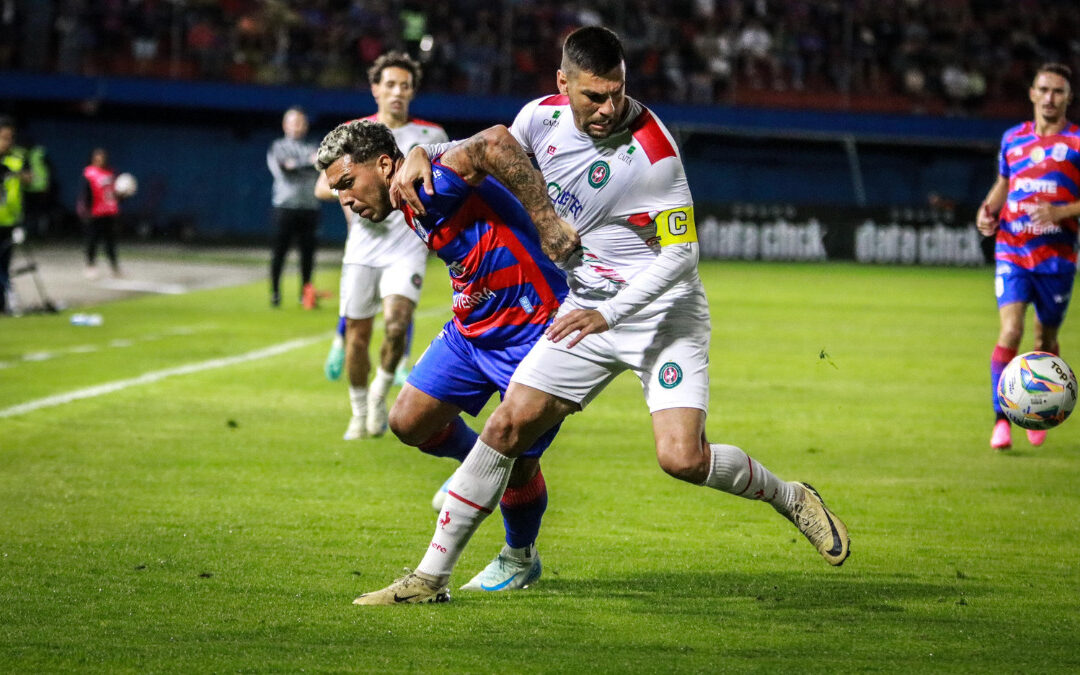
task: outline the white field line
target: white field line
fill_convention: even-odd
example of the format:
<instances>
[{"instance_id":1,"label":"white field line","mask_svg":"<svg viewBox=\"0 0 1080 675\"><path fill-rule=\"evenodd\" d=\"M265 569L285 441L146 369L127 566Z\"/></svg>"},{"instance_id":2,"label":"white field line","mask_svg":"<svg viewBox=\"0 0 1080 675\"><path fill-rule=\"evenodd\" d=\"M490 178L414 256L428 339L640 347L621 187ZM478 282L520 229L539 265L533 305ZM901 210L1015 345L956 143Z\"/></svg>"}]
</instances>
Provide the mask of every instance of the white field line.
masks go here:
<instances>
[{"instance_id":1,"label":"white field line","mask_svg":"<svg viewBox=\"0 0 1080 675\"><path fill-rule=\"evenodd\" d=\"M104 347L91 344L83 344L51 351L31 352L21 355L17 361L9 362L0 362L0 368L12 368L22 363L39 362L74 354L88 354L96 352ZM106 346L113 348L123 348L132 346L137 343L158 340L165 337L190 335L217 327L213 323L201 326L182 326L170 329L158 334L149 334L136 338L127 339L125 338L113 339Z\"/></svg>"},{"instance_id":2,"label":"white field line","mask_svg":"<svg viewBox=\"0 0 1080 675\"><path fill-rule=\"evenodd\" d=\"M39 399L16 405L0 410L0 418L11 417L35 411L44 408L58 406L75 401L104 395L136 386L153 383L170 377L195 373L262 359L278 355L328 339L326 332L318 335L293 340L242 354L146 373L137 377L108 383Z\"/></svg>"}]
</instances>

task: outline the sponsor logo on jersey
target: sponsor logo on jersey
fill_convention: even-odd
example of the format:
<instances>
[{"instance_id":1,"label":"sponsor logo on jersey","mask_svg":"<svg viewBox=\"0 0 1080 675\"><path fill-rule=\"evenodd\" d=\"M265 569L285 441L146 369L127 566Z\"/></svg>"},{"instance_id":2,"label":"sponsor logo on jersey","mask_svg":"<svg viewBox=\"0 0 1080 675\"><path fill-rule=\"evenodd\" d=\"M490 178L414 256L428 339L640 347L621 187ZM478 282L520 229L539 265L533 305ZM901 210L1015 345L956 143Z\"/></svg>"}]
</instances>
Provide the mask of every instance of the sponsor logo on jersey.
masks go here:
<instances>
[{"instance_id":1,"label":"sponsor logo on jersey","mask_svg":"<svg viewBox=\"0 0 1080 675\"><path fill-rule=\"evenodd\" d=\"M1052 159L1058 162L1062 162L1066 160L1067 155L1069 148L1065 143L1056 143L1053 147L1051 153Z\"/></svg>"},{"instance_id":2,"label":"sponsor logo on jersey","mask_svg":"<svg viewBox=\"0 0 1080 675\"><path fill-rule=\"evenodd\" d=\"M1030 158L1033 163L1038 164L1042 162L1045 158L1045 151L1042 147L1038 146L1033 148L1030 155Z\"/></svg>"},{"instance_id":3,"label":"sponsor logo on jersey","mask_svg":"<svg viewBox=\"0 0 1080 675\"><path fill-rule=\"evenodd\" d=\"M563 190L559 184L555 182L550 182L547 187L549 195L557 212L561 215L570 214L576 217L580 216L584 204L570 190Z\"/></svg>"},{"instance_id":4,"label":"sponsor logo on jersey","mask_svg":"<svg viewBox=\"0 0 1080 675\"><path fill-rule=\"evenodd\" d=\"M550 127L554 128L559 126L559 121L555 119L546 119L542 121L543 126Z\"/></svg>"},{"instance_id":5,"label":"sponsor logo on jersey","mask_svg":"<svg viewBox=\"0 0 1080 675\"><path fill-rule=\"evenodd\" d=\"M605 160L597 160L588 168L588 182L591 187L598 189L602 188L608 181L611 175L610 165Z\"/></svg>"},{"instance_id":6,"label":"sponsor logo on jersey","mask_svg":"<svg viewBox=\"0 0 1080 675\"><path fill-rule=\"evenodd\" d=\"M557 148L553 145L549 145L547 149L547 154L550 155L554 155L556 152Z\"/></svg>"},{"instance_id":7,"label":"sponsor logo on jersey","mask_svg":"<svg viewBox=\"0 0 1080 675\"><path fill-rule=\"evenodd\" d=\"M529 298L525 297L520 297L519 303L526 312L531 314L535 309Z\"/></svg>"},{"instance_id":8,"label":"sponsor logo on jersey","mask_svg":"<svg viewBox=\"0 0 1080 675\"><path fill-rule=\"evenodd\" d=\"M1058 186L1056 181L1050 179L1018 178L1015 183L1016 189L1026 192L1036 192L1053 194L1057 192Z\"/></svg>"},{"instance_id":9,"label":"sponsor logo on jersey","mask_svg":"<svg viewBox=\"0 0 1080 675\"><path fill-rule=\"evenodd\" d=\"M459 292L454 294L453 301L453 308L455 311L459 309L470 309L486 301L495 297L495 293L491 289L484 288L468 294Z\"/></svg>"},{"instance_id":10,"label":"sponsor logo on jersey","mask_svg":"<svg viewBox=\"0 0 1080 675\"><path fill-rule=\"evenodd\" d=\"M561 115L561 111L559 110L555 110L552 115L552 119L558 119Z\"/></svg>"},{"instance_id":11,"label":"sponsor logo on jersey","mask_svg":"<svg viewBox=\"0 0 1080 675\"><path fill-rule=\"evenodd\" d=\"M667 389L671 389L680 384L683 378L683 374L681 368L675 363L669 361L661 367L658 380L661 386Z\"/></svg>"},{"instance_id":12,"label":"sponsor logo on jersey","mask_svg":"<svg viewBox=\"0 0 1080 675\"><path fill-rule=\"evenodd\" d=\"M621 152L617 154L618 159L628 165L632 164L633 160L632 156L636 149L636 146L632 145L624 152Z\"/></svg>"},{"instance_id":13,"label":"sponsor logo on jersey","mask_svg":"<svg viewBox=\"0 0 1080 675\"><path fill-rule=\"evenodd\" d=\"M448 273L453 277L460 277L465 274L465 269L463 263L459 261L453 261L447 265Z\"/></svg>"}]
</instances>

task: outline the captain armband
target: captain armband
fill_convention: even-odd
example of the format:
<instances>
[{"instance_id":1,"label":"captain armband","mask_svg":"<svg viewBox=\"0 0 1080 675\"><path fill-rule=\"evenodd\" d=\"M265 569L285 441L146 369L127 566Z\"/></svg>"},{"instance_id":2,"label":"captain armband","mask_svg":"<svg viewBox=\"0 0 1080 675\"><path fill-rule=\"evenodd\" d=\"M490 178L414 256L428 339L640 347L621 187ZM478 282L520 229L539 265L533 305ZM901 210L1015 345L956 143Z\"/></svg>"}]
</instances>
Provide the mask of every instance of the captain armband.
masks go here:
<instances>
[{"instance_id":1,"label":"captain armband","mask_svg":"<svg viewBox=\"0 0 1080 675\"><path fill-rule=\"evenodd\" d=\"M698 241L692 204L687 206L668 210L659 213L655 219L657 236L661 247L674 244L693 243Z\"/></svg>"}]
</instances>

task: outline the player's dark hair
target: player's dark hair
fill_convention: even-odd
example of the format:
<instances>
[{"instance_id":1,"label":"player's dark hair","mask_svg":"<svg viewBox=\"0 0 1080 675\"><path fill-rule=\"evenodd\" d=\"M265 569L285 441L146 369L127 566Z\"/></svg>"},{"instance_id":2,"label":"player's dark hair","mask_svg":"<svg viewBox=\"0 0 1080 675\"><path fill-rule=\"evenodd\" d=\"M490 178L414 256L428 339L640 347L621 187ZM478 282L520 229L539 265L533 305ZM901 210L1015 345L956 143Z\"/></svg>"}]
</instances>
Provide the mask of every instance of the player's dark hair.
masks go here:
<instances>
[{"instance_id":1,"label":"player's dark hair","mask_svg":"<svg viewBox=\"0 0 1080 675\"><path fill-rule=\"evenodd\" d=\"M0 128L10 128L14 129L16 127L15 122L13 117L5 115L0 115Z\"/></svg>"},{"instance_id":2,"label":"player's dark hair","mask_svg":"<svg viewBox=\"0 0 1080 675\"><path fill-rule=\"evenodd\" d=\"M341 124L325 136L318 149L315 165L321 171L326 169L338 159L346 155L351 156L352 160L359 164L384 154L395 160L403 156L389 128L382 124L367 120L359 120Z\"/></svg>"},{"instance_id":3,"label":"player's dark hair","mask_svg":"<svg viewBox=\"0 0 1080 675\"><path fill-rule=\"evenodd\" d=\"M1052 73L1063 77L1072 87L1072 69L1066 64L1055 62L1049 62L1041 64L1036 72L1036 79L1040 73Z\"/></svg>"},{"instance_id":4,"label":"player's dark hair","mask_svg":"<svg viewBox=\"0 0 1080 675\"><path fill-rule=\"evenodd\" d=\"M379 83L383 72L386 68L393 67L401 68L410 72L412 79L412 85L414 89L419 87L422 72L420 64L405 53L397 51L390 51L379 56L367 72L369 83L373 85Z\"/></svg>"},{"instance_id":5,"label":"player's dark hair","mask_svg":"<svg viewBox=\"0 0 1080 675\"><path fill-rule=\"evenodd\" d=\"M576 30L567 37L563 46L563 67L569 66L596 75L604 74L621 65L625 59L623 48L618 36L612 31L600 26L588 26Z\"/></svg>"}]
</instances>

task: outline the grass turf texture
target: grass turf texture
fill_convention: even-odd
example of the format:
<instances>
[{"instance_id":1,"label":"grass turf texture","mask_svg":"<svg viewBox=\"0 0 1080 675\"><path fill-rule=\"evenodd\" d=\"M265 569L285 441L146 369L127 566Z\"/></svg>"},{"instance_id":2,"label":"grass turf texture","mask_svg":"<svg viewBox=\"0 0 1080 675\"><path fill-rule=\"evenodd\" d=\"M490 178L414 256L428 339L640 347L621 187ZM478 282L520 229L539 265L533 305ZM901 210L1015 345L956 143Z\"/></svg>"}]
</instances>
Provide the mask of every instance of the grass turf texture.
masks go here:
<instances>
[{"instance_id":1,"label":"grass turf texture","mask_svg":"<svg viewBox=\"0 0 1080 675\"><path fill-rule=\"evenodd\" d=\"M1013 452L991 452L988 363L997 328L990 271L831 265L701 264L713 317L711 441L738 444L784 478L810 481L851 528L853 557L840 569L829 568L803 538L768 506L680 483L656 467L649 421L636 379L624 374L585 413L570 418L544 464L551 500L539 543L546 571L534 589L512 594L455 593L450 605L360 609L349 604L357 593L381 587L421 557L435 523L428 499L455 466L404 447L391 437L348 444L340 440L349 416L344 384L326 382L321 372L335 310L268 309L263 283L178 296L141 298L92 308L106 318L102 328L70 327L66 315L2 321L0 342L0 409L62 392L322 334L328 338L283 355L164 380L0 420L0 663L6 671L440 671L464 672L701 671L1074 671L1080 667L1080 575L1076 564L1080 506L1080 422L1069 421L1036 450L1015 430ZM418 352L449 316L445 274L432 262L415 335ZM483 567L501 546L501 521L486 521L457 567L456 586ZM1068 360L1080 343L1075 319L1060 335ZM44 350L54 358L22 361L23 355Z\"/></svg>"}]
</instances>

